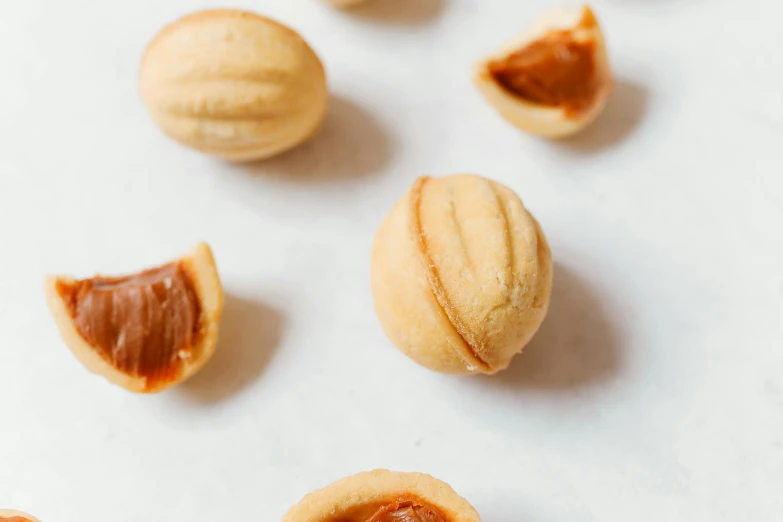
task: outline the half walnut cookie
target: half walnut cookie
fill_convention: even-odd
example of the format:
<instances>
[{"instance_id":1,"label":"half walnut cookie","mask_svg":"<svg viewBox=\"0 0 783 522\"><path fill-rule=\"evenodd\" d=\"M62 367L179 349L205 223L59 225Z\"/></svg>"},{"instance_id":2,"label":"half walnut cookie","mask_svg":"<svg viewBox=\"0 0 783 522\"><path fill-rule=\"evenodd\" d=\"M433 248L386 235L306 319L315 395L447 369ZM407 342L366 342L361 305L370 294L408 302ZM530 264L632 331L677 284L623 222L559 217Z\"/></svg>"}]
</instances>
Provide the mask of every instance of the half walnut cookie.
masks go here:
<instances>
[{"instance_id":1,"label":"half walnut cookie","mask_svg":"<svg viewBox=\"0 0 783 522\"><path fill-rule=\"evenodd\" d=\"M215 349L224 297L213 255L208 245L202 242L187 255L158 267L134 274L116 277L97 276L80 280L62 276L49 276L45 283L47 298L53 316L64 340L79 361L91 371L108 379L112 383L137 393L156 393L181 382L193 375L209 360Z\"/></svg>"},{"instance_id":2,"label":"half walnut cookie","mask_svg":"<svg viewBox=\"0 0 783 522\"><path fill-rule=\"evenodd\" d=\"M0 509L0 522L40 522L38 519L30 515L20 511Z\"/></svg>"},{"instance_id":3,"label":"half walnut cookie","mask_svg":"<svg viewBox=\"0 0 783 522\"><path fill-rule=\"evenodd\" d=\"M285 515L282 522L480 522L480 517L474 508L447 484L426 474L393 472L386 470L374 470L343 479L307 495Z\"/></svg>"},{"instance_id":4,"label":"half walnut cookie","mask_svg":"<svg viewBox=\"0 0 783 522\"><path fill-rule=\"evenodd\" d=\"M527 132L547 138L563 138L581 131L601 113L613 88L613 80L603 33L594 12L586 5L579 7L552 8L543 13L521 37L514 39L480 63L474 74L474 82L481 93L507 121Z\"/></svg>"}]
</instances>

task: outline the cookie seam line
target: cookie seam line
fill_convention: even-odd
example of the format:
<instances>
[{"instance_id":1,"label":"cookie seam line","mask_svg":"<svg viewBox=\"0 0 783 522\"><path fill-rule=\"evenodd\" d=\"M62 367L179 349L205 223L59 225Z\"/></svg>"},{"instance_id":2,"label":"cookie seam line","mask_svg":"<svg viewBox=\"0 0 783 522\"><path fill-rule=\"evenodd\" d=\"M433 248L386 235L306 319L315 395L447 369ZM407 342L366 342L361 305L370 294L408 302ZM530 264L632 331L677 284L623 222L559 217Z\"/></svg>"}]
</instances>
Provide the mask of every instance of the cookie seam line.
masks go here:
<instances>
[{"instance_id":1,"label":"cookie seam line","mask_svg":"<svg viewBox=\"0 0 783 522\"><path fill-rule=\"evenodd\" d=\"M410 210L412 231L426 272L430 290L456 333L464 343L470 356L473 360L469 362L476 363L484 371L492 371L490 365L480 358L475 348L463 333L466 329L459 324L460 322L453 312L453 308L449 302L437 271L437 267L429 254L422 228L420 208L421 202L421 195L424 185L432 178L425 176L417 179L411 190Z\"/></svg>"}]
</instances>

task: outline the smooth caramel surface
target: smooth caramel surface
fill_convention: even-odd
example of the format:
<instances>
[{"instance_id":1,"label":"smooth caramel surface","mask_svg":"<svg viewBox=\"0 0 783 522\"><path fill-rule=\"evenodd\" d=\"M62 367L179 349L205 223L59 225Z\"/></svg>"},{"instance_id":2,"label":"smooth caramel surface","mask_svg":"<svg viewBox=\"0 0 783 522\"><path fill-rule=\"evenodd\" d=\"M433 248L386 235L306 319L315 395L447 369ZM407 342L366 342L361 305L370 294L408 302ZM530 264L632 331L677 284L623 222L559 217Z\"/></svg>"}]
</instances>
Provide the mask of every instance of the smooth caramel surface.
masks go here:
<instances>
[{"instance_id":1,"label":"smooth caramel surface","mask_svg":"<svg viewBox=\"0 0 783 522\"><path fill-rule=\"evenodd\" d=\"M181 370L183 360L189 358L198 333L200 305L190 277L180 261L135 274L121 277L98 277L70 283L58 283L57 290L65 302L79 334L110 364L123 373L148 379L148 384L176 378Z\"/></svg>"},{"instance_id":2,"label":"smooth caramel surface","mask_svg":"<svg viewBox=\"0 0 783 522\"><path fill-rule=\"evenodd\" d=\"M570 114L577 113L590 105L598 90L594 53L595 49L595 41L576 41L571 31L552 31L545 36L532 42L503 59L491 62L488 67L491 75L504 89L514 95L531 102L552 107L562 107Z\"/></svg>"}]
</instances>

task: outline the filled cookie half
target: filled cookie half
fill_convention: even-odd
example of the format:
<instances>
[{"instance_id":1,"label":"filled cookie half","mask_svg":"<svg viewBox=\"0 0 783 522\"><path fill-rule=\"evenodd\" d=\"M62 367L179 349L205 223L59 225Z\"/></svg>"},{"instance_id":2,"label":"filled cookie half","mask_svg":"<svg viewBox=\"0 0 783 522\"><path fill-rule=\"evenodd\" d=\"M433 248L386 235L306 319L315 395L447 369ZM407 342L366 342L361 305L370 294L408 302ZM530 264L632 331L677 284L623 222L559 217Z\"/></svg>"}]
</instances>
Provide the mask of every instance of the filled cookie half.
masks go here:
<instances>
[{"instance_id":1,"label":"filled cookie half","mask_svg":"<svg viewBox=\"0 0 783 522\"><path fill-rule=\"evenodd\" d=\"M600 114L612 89L613 82L603 35L594 12L587 5L576 8L557 8L547 11L520 37L514 40L479 64L474 79L479 90L506 120L524 131L545 137L558 138L575 134L584 128Z\"/></svg>"},{"instance_id":2,"label":"filled cookie half","mask_svg":"<svg viewBox=\"0 0 783 522\"><path fill-rule=\"evenodd\" d=\"M84 280L63 276L49 276L45 283L47 298L53 316L65 342L75 355L90 371L103 376L113 383L134 392L145 393L159 392L184 380L196 373L214 353L223 303L223 291L211 250L207 244L201 243L187 255L154 268L123 276L95 276Z\"/></svg>"},{"instance_id":3,"label":"filled cookie half","mask_svg":"<svg viewBox=\"0 0 783 522\"><path fill-rule=\"evenodd\" d=\"M285 515L282 522L480 522L480 517L473 507L447 484L426 474L393 472L386 470L375 470L345 478L307 495Z\"/></svg>"}]
</instances>

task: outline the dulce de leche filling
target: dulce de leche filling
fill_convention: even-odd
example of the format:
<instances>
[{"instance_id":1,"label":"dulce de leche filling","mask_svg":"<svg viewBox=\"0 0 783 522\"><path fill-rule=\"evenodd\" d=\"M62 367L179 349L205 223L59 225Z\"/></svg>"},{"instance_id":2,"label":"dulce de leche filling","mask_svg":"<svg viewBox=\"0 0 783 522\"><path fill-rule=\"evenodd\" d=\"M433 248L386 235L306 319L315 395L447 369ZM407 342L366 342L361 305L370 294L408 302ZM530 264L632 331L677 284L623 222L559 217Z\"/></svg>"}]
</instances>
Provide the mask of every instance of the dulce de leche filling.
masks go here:
<instances>
[{"instance_id":1,"label":"dulce de leche filling","mask_svg":"<svg viewBox=\"0 0 783 522\"><path fill-rule=\"evenodd\" d=\"M200 310L199 301L191 279L181 262L173 262L157 268L122 277L100 277L69 283L58 282L57 291L65 302L79 334L109 363L118 370L128 375L147 378L147 387L156 382L176 379L181 371L183 360L189 359L198 335Z\"/></svg>"},{"instance_id":2,"label":"dulce de leche filling","mask_svg":"<svg viewBox=\"0 0 783 522\"><path fill-rule=\"evenodd\" d=\"M371 517L366 522L449 522L449 519L440 511L436 508L421 501L415 500L405 500L392 503L382 507Z\"/></svg>"},{"instance_id":3,"label":"dulce de leche filling","mask_svg":"<svg viewBox=\"0 0 783 522\"><path fill-rule=\"evenodd\" d=\"M502 59L490 62L488 66L489 72L498 84L511 94L530 102L551 107L562 107L568 116L572 116L589 107L599 88L596 72L595 57L595 41L591 39L586 41L577 41L571 31L551 31L551 32Z\"/></svg>"}]
</instances>

